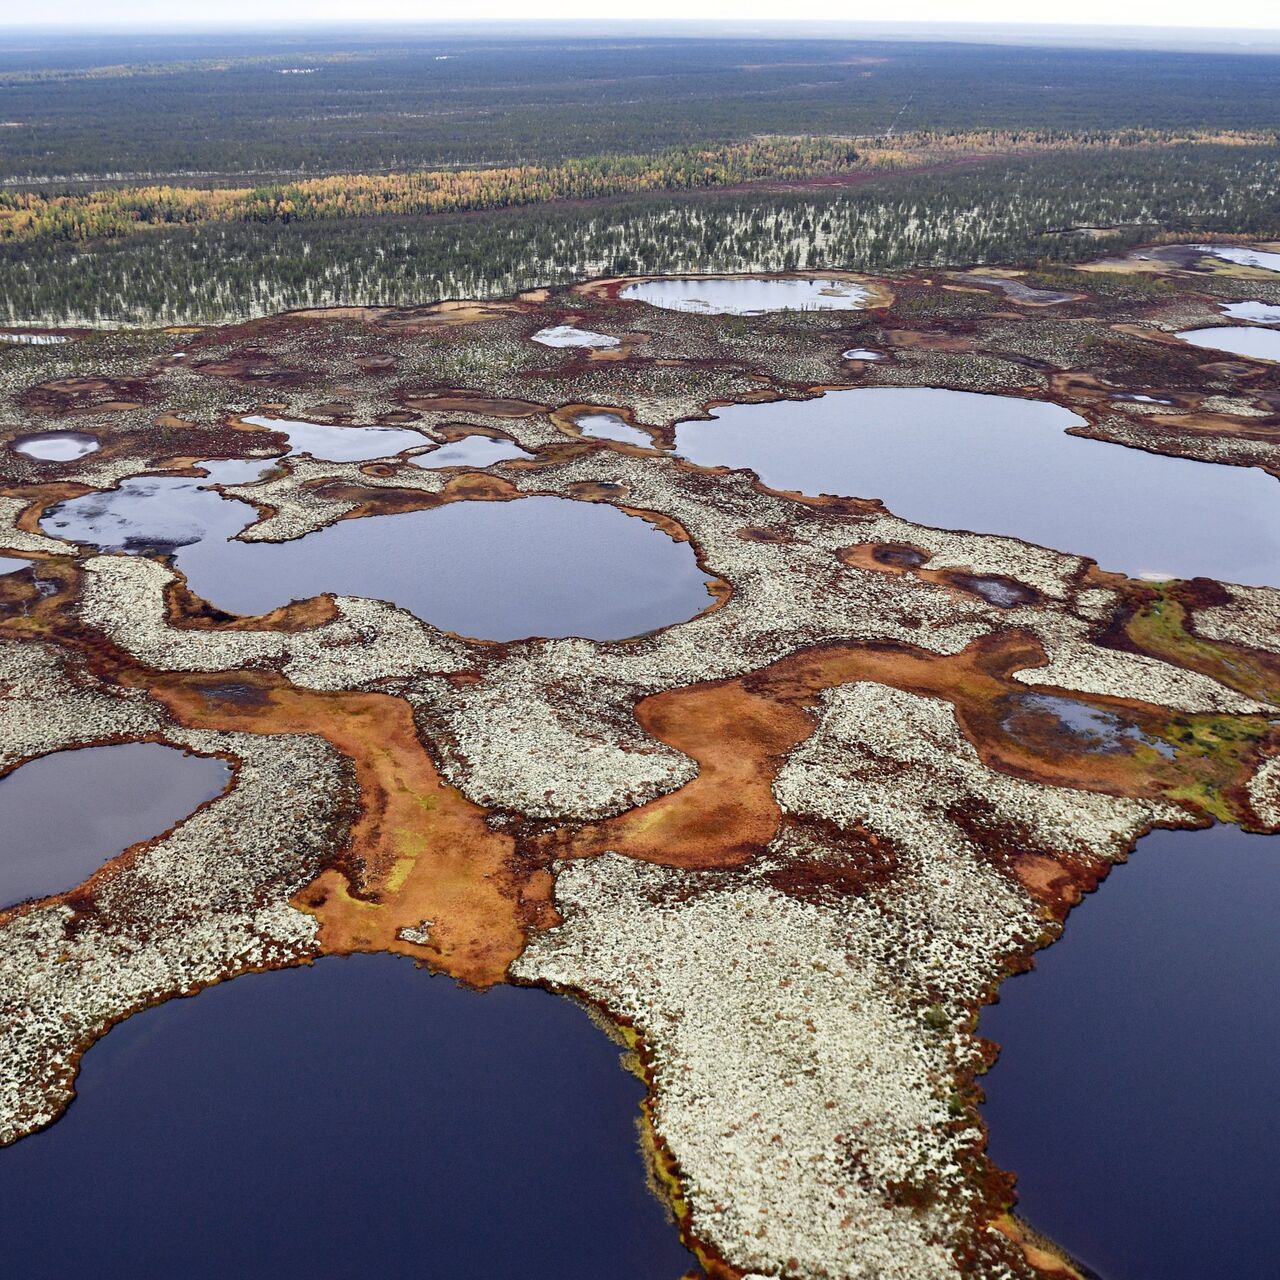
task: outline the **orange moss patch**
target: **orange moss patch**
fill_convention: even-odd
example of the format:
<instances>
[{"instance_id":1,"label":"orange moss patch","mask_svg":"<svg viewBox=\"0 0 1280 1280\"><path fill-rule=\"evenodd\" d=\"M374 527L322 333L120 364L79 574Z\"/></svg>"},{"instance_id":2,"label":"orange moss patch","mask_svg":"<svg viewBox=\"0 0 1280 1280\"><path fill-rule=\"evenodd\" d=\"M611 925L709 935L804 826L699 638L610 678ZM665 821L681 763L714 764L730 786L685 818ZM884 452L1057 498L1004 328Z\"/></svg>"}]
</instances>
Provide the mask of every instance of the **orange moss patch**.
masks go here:
<instances>
[{"instance_id":1,"label":"orange moss patch","mask_svg":"<svg viewBox=\"0 0 1280 1280\"><path fill-rule=\"evenodd\" d=\"M512 837L488 829L485 811L443 782L419 740L408 703L388 695L319 693L296 688L275 675L241 671L215 676L138 678L184 726L267 734L302 733L321 735L353 762L360 793L360 816L342 860L296 894L293 905L316 916L321 950L333 954L386 951L412 956L473 986L484 987L503 980L509 963L521 952L528 927L554 923L549 873L516 858ZM400 938L401 929L418 930L428 921L425 942Z\"/></svg>"},{"instance_id":2,"label":"orange moss patch","mask_svg":"<svg viewBox=\"0 0 1280 1280\"><path fill-rule=\"evenodd\" d=\"M302 601L292 601L263 615L244 617L226 613L191 592L183 578L177 578L165 587L165 611L167 624L180 629L189 630L298 632L311 630L337 620L340 616L332 597L326 594Z\"/></svg>"},{"instance_id":3,"label":"orange moss patch","mask_svg":"<svg viewBox=\"0 0 1280 1280\"><path fill-rule=\"evenodd\" d=\"M1014 732L1007 723L1010 698L1025 698L1032 690L1012 678L1013 672L1044 665L1045 655L1033 635L1012 631L977 640L956 656L942 656L899 644L833 644L792 655L745 677L660 693L638 703L636 717L647 732L697 761L699 774L683 788L606 821L558 831L540 841L556 857L587 857L612 849L642 860L695 870L744 864L774 837L783 818L771 785L787 754L814 731L814 707L821 691L850 681L871 680L921 695L945 698L954 705L960 726L989 768L1038 783L1117 795L1155 797L1183 791L1200 768L1239 781L1246 771L1240 759L1179 763L1153 751L1091 750L1063 731L1051 717L1028 716L1029 730ZM1096 698L1088 704L1127 715L1142 728L1160 729L1171 714L1131 700ZM1065 898L1058 874L1078 879L1078 868L1027 865L1023 870L1028 886L1056 902Z\"/></svg>"},{"instance_id":4,"label":"orange moss patch","mask_svg":"<svg viewBox=\"0 0 1280 1280\"><path fill-rule=\"evenodd\" d=\"M47 536L38 524L49 509L56 505L92 491L89 486L70 482L49 482L0 489L0 496L23 499L28 504L13 523L17 530L39 536Z\"/></svg>"}]
</instances>

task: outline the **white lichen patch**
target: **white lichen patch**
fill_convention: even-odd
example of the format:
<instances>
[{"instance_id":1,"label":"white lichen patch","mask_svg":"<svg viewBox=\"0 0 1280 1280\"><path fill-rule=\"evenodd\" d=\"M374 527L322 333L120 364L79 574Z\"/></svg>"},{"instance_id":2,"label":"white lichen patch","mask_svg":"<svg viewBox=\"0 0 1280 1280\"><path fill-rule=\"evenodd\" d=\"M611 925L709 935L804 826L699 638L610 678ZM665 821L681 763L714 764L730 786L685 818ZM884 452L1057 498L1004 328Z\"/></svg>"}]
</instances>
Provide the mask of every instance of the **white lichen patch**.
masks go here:
<instances>
[{"instance_id":1,"label":"white lichen patch","mask_svg":"<svg viewBox=\"0 0 1280 1280\"><path fill-rule=\"evenodd\" d=\"M1232 586L1226 588L1230 596L1230 603L1196 608L1190 618L1190 629L1201 637L1280 654L1280 590L1273 588Z\"/></svg>"},{"instance_id":2,"label":"white lichen patch","mask_svg":"<svg viewBox=\"0 0 1280 1280\"><path fill-rule=\"evenodd\" d=\"M824 818L847 830L864 829L894 841L935 848L954 846L966 839L947 815L949 808L975 799L983 804L995 829L1004 826L1024 841L1031 837L1040 849L1093 857L1121 855L1139 830L1157 820L1178 821L1183 815L1175 806L1044 785L998 772L986 766L958 726L952 704L868 681L833 688L822 695L821 721L815 733L793 752L775 780L774 793L784 809L799 816ZM1021 842L1008 848L1010 853L1031 851Z\"/></svg>"},{"instance_id":3,"label":"white lichen patch","mask_svg":"<svg viewBox=\"0 0 1280 1280\"><path fill-rule=\"evenodd\" d=\"M17 520L30 504L22 498L0 496L0 549L7 552L28 553L68 554L67 543L46 536L21 530L16 527Z\"/></svg>"},{"instance_id":4,"label":"white lichen patch","mask_svg":"<svg viewBox=\"0 0 1280 1280\"><path fill-rule=\"evenodd\" d=\"M512 970L518 977L581 993L638 1027L649 1055L655 1129L679 1165L695 1238L743 1268L765 1274L841 1278L954 1276L956 1252L974 1244L976 1196L971 1170L978 1133L951 1105L958 1076L975 1069L979 1047L963 1026L964 1013L1000 978L1006 958L1042 934L1047 923L1018 883L948 817L949 807L976 797L991 804L995 822L1020 827L1045 845L1103 859L1118 856L1151 820L1175 815L1158 805L1035 786L988 770L960 734L949 704L862 682L825 695L820 727L787 761L774 788L792 815L883 836L898 864L890 877L857 896L807 898L783 891L788 870L823 856L823 837L791 827L749 871L696 876L608 856L560 868L556 890L564 923L536 937ZM983 1274L1020 1274L1021 1260L1004 1256ZM978 1229L981 1247L1002 1256L990 1233Z\"/></svg>"}]
</instances>

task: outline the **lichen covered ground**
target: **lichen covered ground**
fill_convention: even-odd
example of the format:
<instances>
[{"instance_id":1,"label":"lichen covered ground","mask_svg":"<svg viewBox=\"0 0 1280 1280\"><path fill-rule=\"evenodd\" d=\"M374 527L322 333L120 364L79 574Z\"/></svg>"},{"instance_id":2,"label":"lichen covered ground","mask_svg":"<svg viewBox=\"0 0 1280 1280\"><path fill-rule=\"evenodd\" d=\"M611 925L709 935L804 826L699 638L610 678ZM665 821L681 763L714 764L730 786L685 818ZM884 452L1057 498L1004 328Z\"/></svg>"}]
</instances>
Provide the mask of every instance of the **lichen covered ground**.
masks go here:
<instances>
[{"instance_id":1,"label":"lichen covered ground","mask_svg":"<svg viewBox=\"0 0 1280 1280\"><path fill-rule=\"evenodd\" d=\"M32 563L0 577L0 773L50 751L120 741L161 741L232 761L235 785L164 835L120 854L74 891L0 910L0 1144L53 1122L71 1098L78 1057L113 1023L152 1003L246 972L359 951L399 951L476 988L507 981L541 984L591 1002L633 1042L649 1088L645 1122L656 1175L708 1277L1032 1277L1075 1273L1012 1217L1012 1178L988 1163L975 1083L994 1049L974 1034L978 1007L1059 932L1069 910L1151 826L1233 821L1261 831L1280 828L1280 592L1205 582L1136 583L1062 550L904 522L868 494L811 497L769 491L749 472L698 468L669 452L674 424L720 403L813 395L840 386L938 385L1054 400L1086 418L1082 433L1140 449L1280 471L1280 365L1217 358L1170 335L1220 319L1222 276L1166 263L1159 272L1026 276L1032 301L971 277L915 274L876 282L868 311L713 318L620 301L616 281L473 306L296 314L225 329L82 335L61 345L0 348L0 552ZM163 555L102 554L49 537L39 519L55 503L142 474L195 474L201 460L275 458L263 480L224 488L259 512L244 541L285 541L345 519L544 494L614 505L691 544L715 588L696 619L626 641L534 640L500 644L449 634L389 603L345 595L295 603L260 618L230 617L195 597ZM422 450L474 433L517 442L532 458L437 472L406 455L355 464L287 456L284 436L243 419L255 414L342 424L410 424L425 433ZM37 462L5 446L16 437L73 426L102 445L74 462ZM573 419L588 408L648 429L652 448L582 436ZM560 324L618 337L609 349L546 348L531 336ZM1049 711L1057 697L1081 703L1116 734L1082 734ZM1249 279L1250 296L1280 301L1280 285ZM885 352L881 362L842 359L851 347Z\"/></svg>"}]
</instances>

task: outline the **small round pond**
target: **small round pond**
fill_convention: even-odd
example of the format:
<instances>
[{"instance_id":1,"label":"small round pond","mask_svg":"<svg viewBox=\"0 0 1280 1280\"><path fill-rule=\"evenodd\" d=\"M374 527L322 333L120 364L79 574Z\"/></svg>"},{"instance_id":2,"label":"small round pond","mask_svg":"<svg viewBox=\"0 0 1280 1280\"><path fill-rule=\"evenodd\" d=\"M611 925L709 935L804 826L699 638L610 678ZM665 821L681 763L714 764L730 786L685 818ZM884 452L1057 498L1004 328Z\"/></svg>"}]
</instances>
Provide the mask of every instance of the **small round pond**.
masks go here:
<instances>
[{"instance_id":1,"label":"small round pond","mask_svg":"<svg viewBox=\"0 0 1280 1280\"><path fill-rule=\"evenodd\" d=\"M544 346L560 348L580 348L603 349L618 347L622 341L618 338L579 328L572 325L559 325L545 328L533 334L531 340Z\"/></svg>"},{"instance_id":2,"label":"small round pond","mask_svg":"<svg viewBox=\"0 0 1280 1280\"><path fill-rule=\"evenodd\" d=\"M747 315L787 310L825 311L863 309L870 295L866 287L851 281L832 278L827 279L746 277L683 277L642 281L627 286L619 292L620 298L648 303L664 309L698 313Z\"/></svg>"},{"instance_id":3,"label":"small round pond","mask_svg":"<svg viewBox=\"0 0 1280 1280\"><path fill-rule=\"evenodd\" d=\"M1274 1065L1280 1050L1280 930L1280 839L1218 826L1197 832L1154 831L1069 917L1063 938L1037 956L1035 969L1002 985L999 1002L983 1011L978 1031L1003 1045L997 1065L982 1079L991 1155L998 1165L1018 1174L1019 1213L1105 1277L1121 1280L1201 1280L1213 1276L1261 1276L1274 1272L1274 1206L1280 1202L1280 1163L1275 1158L1275 1136L1280 1130L1280 1096L1274 1086Z\"/></svg>"},{"instance_id":4,"label":"small round pond","mask_svg":"<svg viewBox=\"0 0 1280 1280\"><path fill-rule=\"evenodd\" d=\"M125 1276L138 1280L439 1275L494 1280L672 1280L695 1265L648 1187L635 1129L644 1086L619 1066L619 1051L577 1005L539 991L503 987L478 995L387 955L322 960L309 969L250 975L135 1016L113 1030L85 1056L74 1105L53 1127L0 1151L0 1200L5 1204L5 1257L22 1280L63 1280L68 1276Z\"/></svg>"},{"instance_id":5,"label":"small round pond","mask_svg":"<svg viewBox=\"0 0 1280 1280\"><path fill-rule=\"evenodd\" d=\"M857 388L806 401L734 405L716 410L711 420L681 423L676 432L676 451L699 464L750 468L767 484L777 489L882 499L894 514L929 526L1017 536L1033 543L1093 557L1106 569L1165 577L1205 576L1254 585L1280 585L1280 486L1260 470L1165 457L1064 433L1084 421L1061 406L1010 397L924 388Z\"/></svg>"},{"instance_id":6,"label":"small round pond","mask_svg":"<svg viewBox=\"0 0 1280 1280\"><path fill-rule=\"evenodd\" d=\"M51 431L20 436L11 441L11 447L17 452L31 458L44 461L72 461L96 451L100 448L100 443L96 437L88 433L72 431Z\"/></svg>"},{"instance_id":7,"label":"small round pond","mask_svg":"<svg viewBox=\"0 0 1280 1280\"><path fill-rule=\"evenodd\" d=\"M74 888L105 862L137 842L160 835L199 806L224 791L231 777L229 765L221 759L189 755L178 749L156 744L123 744L57 752L29 761L0 780L0 831L5 832L0 860L0 907Z\"/></svg>"},{"instance_id":8,"label":"small round pond","mask_svg":"<svg viewBox=\"0 0 1280 1280\"><path fill-rule=\"evenodd\" d=\"M54 536L106 550L171 554L195 593L225 611L250 616L327 592L388 600L438 627L471 637L503 641L535 636L579 636L600 640L624 639L689 619L710 604L709 583L688 543L678 542L645 521L609 505L535 496L506 502L463 501L428 510L342 521L289 543L231 541L255 518L254 508L188 480L154 476L123 482L116 491L87 494L51 509L41 527Z\"/></svg>"}]
</instances>

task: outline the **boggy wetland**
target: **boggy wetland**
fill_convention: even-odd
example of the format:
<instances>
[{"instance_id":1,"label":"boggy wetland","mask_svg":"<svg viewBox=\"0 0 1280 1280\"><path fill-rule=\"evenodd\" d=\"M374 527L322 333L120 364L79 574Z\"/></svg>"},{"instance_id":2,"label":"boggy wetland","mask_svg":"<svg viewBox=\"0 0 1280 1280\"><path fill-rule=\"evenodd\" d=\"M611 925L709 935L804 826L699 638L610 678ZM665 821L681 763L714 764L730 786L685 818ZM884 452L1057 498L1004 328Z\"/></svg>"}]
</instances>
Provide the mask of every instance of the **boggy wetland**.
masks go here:
<instances>
[{"instance_id":1,"label":"boggy wetland","mask_svg":"<svg viewBox=\"0 0 1280 1280\"><path fill-rule=\"evenodd\" d=\"M1194 242L1045 271L788 272L765 278L600 278L500 299L297 311L221 327L59 333L68 340L0 345L0 823L22 836L0 864L0 1179L23 1212L18 1241L56 1235L44 1275L79 1269L146 1225L139 1204L185 1219L194 1269L161 1237L137 1255L137 1275L226 1274L240 1249L289 1271L317 1258L400 1269L425 1255L488 1275L1079 1280L1259 1273L1268 1263L1255 1210L1280 1192L1256 1136L1280 1124L1264 1075L1277 1031L1258 1011L1280 962L1262 927L1280 875L1280 364L1265 354L1280 299L1274 244ZM290 1169L288 1199L264 1213L266 1170ZM1224 1079L1252 1081L1246 1126ZM280 1212L315 1227L284 1243ZM1263 346L1224 345L1237 327ZM1245 1169L1249 1196L1223 1194Z\"/></svg>"}]
</instances>

